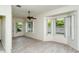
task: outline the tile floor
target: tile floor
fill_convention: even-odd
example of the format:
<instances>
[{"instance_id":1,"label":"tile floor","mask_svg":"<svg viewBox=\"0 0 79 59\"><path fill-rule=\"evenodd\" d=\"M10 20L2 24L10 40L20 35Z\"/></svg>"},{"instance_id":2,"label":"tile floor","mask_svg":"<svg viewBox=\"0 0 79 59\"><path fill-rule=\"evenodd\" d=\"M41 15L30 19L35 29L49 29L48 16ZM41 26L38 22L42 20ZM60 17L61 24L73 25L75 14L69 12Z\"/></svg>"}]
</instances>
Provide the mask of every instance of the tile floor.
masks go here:
<instances>
[{"instance_id":1,"label":"tile floor","mask_svg":"<svg viewBox=\"0 0 79 59\"><path fill-rule=\"evenodd\" d=\"M24 37L16 37L18 38L13 38L13 47L12 52L15 53L77 53L79 52L69 46L64 44L62 44L55 42L48 41L48 42L38 40Z\"/></svg>"}]
</instances>

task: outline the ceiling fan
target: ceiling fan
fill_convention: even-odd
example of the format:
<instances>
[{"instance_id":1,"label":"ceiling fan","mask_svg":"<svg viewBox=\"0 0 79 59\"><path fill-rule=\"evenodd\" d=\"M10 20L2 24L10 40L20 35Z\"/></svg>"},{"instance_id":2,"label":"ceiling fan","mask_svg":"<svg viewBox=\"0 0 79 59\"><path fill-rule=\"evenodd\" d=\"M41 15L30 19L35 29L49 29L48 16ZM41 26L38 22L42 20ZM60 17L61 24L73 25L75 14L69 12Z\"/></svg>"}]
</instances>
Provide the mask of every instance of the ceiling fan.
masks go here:
<instances>
[{"instance_id":1,"label":"ceiling fan","mask_svg":"<svg viewBox=\"0 0 79 59\"><path fill-rule=\"evenodd\" d=\"M30 15L31 12L29 10L28 13L27 19L29 20L36 19L36 18ZM16 5L16 7L21 8L23 6L19 5Z\"/></svg>"},{"instance_id":2,"label":"ceiling fan","mask_svg":"<svg viewBox=\"0 0 79 59\"><path fill-rule=\"evenodd\" d=\"M31 20L32 19L37 19L35 17L31 16L30 15L30 11L28 11L28 14L27 19Z\"/></svg>"},{"instance_id":3,"label":"ceiling fan","mask_svg":"<svg viewBox=\"0 0 79 59\"><path fill-rule=\"evenodd\" d=\"M16 5L16 7L21 8L23 6L19 5Z\"/></svg>"}]
</instances>

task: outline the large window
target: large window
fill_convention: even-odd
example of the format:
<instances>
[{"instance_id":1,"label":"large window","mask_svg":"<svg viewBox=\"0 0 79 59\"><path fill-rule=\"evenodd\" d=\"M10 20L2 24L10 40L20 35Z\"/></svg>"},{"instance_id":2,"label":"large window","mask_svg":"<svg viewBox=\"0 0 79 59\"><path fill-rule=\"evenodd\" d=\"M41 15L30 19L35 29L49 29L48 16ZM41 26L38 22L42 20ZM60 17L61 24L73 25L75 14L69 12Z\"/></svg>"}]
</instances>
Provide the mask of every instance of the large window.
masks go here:
<instances>
[{"instance_id":1,"label":"large window","mask_svg":"<svg viewBox=\"0 0 79 59\"><path fill-rule=\"evenodd\" d=\"M77 19L76 12L71 12L73 13L69 12L71 13L67 13L55 16L51 17L53 16L49 17L47 17L46 22L47 27L46 25L47 30L46 28L46 33L51 35L52 37L52 35L55 36L63 36L67 39L73 39L73 41L76 37L77 29L77 25L76 27L77 23L76 25Z\"/></svg>"},{"instance_id":2,"label":"large window","mask_svg":"<svg viewBox=\"0 0 79 59\"><path fill-rule=\"evenodd\" d=\"M33 32L33 22L28 22L27 25L27 32Z\"/></svg>"},{"instance_id":3,"label":"large window","mask_svg":"<svg viewBox=\"0 0 79 59\"><path fill-rule=\"evenodd\" d=\"M64 34L64 18L57 18L56 21L56 34Z\"/></svg>"},{"instance_id":4,"label":"large window","mask_svg":"<svg viewBox=\"0 0 79 59\"><path fill-rule=\"evenodd\" d=\"M16 25L16 32L21 32L22 31L23 23L21 22L17 22Z\"/></svg>"}]
</instances>

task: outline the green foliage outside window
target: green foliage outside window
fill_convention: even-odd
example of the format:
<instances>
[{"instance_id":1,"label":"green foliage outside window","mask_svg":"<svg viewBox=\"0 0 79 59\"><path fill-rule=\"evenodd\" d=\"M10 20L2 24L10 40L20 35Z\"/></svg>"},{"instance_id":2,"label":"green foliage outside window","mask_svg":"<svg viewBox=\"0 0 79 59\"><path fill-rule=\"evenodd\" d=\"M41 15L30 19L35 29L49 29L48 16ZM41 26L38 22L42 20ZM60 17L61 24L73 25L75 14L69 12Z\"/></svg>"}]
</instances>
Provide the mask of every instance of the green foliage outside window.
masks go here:
<instances>
[{"instance_id":1,"label":"green foliage outside window","mask_svg":"<svg viewBox=\"0 0 79 59\"><path fill-rule=\"evenodd\" d=\"M48 20L48 26L50 29L51 25L51 20Z\"/></svg>"},{"instance_id":2,"label":"green foliage outside window","mask_svg":"<svg viewBox=\"0 0 79 59\"><path fill-rule=\"evenodd\" d=\"M16 25L16 32L21 32L22 30L23 23L19 22L17 22Z\"/></svg>"},{"instance_id":3,"label":"green foliage outside window","mask_svg":"<svg viewBox=\"0 0 79 59\"><path fill-rule=\"evenodd\" d=\"M61 18L56 20L56 26L58 27L62 27L60 28L64 27L64 18Z\"/></svg>"},{"instance_id":4,"label":"green foliage outside window","mask_svg":"<svg viewBox=\"0 0 79 59\"><path fill-rule=\"evenodd\" d=\"M51 27L52 21L50 20L48 20L48 34L51 34Z\"/></svg>"}]
</instances>

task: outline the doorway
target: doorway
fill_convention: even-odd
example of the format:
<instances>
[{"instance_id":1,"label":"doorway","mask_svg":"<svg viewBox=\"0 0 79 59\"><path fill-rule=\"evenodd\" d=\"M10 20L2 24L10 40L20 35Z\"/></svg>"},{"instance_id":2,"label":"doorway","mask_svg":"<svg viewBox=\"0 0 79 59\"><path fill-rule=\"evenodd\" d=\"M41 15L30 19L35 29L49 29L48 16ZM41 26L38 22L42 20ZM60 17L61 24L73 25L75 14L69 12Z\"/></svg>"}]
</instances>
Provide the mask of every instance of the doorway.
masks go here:
<instances>
[{"instance_id":1,"label":"doorway","mask_svg":"<svg viewBox=\"0 0 79 59\"><path fill-rule=\"evenodd\" d=\"M4 52L4 48L5 42L4 44L5 38L5 22L4 18L6 18L4 16L0 16L0 53L3 52Z\"/></svg>"}]
</instances>

